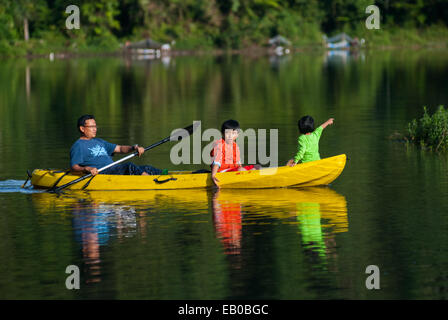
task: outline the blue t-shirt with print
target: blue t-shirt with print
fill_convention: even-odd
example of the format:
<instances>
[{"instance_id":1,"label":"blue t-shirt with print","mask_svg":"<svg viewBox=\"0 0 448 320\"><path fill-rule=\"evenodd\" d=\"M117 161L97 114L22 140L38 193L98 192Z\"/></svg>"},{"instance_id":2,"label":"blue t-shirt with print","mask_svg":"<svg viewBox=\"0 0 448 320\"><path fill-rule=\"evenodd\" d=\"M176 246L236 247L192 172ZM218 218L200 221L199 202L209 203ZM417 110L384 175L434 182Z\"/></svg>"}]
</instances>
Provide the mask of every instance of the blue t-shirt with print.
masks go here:
<instances>
[{"instance_id":1,"label":"blue t-shirt with print","mask_svg":"<svg viewBox=\"0 0 448 320\"><path fill-rule=\"evenodd\" d=\"M101 168L113 162L113 160L111 156L115 149L116 145L105 141L98 138L94 138L89 140L79 139L75 142L71 148L70 157L70 166L77 164L81 166L88 166L97 168Z\"/></svg>"}]
</instances>

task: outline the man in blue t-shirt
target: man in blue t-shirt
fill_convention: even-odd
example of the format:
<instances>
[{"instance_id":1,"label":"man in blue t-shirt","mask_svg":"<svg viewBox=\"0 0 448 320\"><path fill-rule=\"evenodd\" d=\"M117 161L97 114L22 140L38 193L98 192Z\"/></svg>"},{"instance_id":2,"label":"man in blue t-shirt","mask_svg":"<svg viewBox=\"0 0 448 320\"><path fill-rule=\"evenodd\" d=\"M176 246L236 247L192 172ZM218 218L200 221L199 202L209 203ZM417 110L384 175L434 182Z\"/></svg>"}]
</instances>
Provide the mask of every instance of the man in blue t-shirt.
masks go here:
<instances>
[{"instance_id":1,"label":"man in blue t-shirt","mask_svg":"<svg viewBox=\"0 0 448 320\"><path fill-rule=\"evenodd\" d=\"M94 175L98 174L98 169L114 162L111 157L115 153L123 153L125 154L137 151L140 157L145 151L144 148L137 145L131 146L113 144L98 138L96 138L97 128L96 122L93 115L83 115L78 120L77 126L82 136L72 145L70 153L70 166L72 171L77 172L90 173ZM101 172L103 174L141 175L158 175L162 174L162 170L153 167L149 165L143 166L138 166L132 163L122 163L113 166Z\"/></svg>"}]
</instances>

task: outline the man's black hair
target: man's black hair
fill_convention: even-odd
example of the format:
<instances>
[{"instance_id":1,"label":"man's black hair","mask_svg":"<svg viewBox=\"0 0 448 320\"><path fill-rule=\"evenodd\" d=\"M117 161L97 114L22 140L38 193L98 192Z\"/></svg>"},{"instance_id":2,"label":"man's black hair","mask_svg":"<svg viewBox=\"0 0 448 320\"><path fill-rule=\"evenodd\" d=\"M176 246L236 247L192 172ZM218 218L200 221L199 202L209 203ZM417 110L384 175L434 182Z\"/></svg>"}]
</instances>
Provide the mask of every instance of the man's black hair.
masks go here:
<instances>
[{"instance_id":1,"label":"man's black hair","mask_svg":"<svg viewBox=\"0 0 448 320\"><path fill-rule=\"evenodd\" d=\"M310 116L303 116L298 122L298 127L301 134L304 134L309 133L314 131L314 119Z\"/></svg>"},{"instance_id":2,"label":"man's black hair","mask_svg":"<svg viewBox=\"0 0 448 320\"><path fill-rule=\"evenodd\" d=\"M85 126L85 122L90 119L95 119L93 115L85 114L87 115L83 115L78 119L77 123L77 127L80 132L81 132L79 128L81 126Z\"/></svg>"},{"instance_id":3,"label":"man's black hair","mask_svg":"<svg viewBox=\"0 0 448 320\"><path fill-rule=\"evenodd\" d=\"M221 131L221 132L224 137L225 131L227 129L236 130L240 129L239 123L235 120L227 120L222 124Z\"/></svg>"}]
</instances>

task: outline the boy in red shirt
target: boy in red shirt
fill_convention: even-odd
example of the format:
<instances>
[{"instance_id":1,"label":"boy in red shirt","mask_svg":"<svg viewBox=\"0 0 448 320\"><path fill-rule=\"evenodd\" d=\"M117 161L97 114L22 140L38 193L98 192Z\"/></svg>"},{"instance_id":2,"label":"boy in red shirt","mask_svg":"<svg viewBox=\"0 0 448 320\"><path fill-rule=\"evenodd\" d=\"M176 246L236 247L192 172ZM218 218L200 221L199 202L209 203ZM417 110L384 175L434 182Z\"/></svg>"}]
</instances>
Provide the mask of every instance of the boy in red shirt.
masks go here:
<instances>
[{"instance_id":1,"label":"boy in red shirt","mask_svg":"<svg viewBox=\"0 0 448 320\"><path fill-rule=\"evenodd\" d=\"M235 142L238 136L240 128L239 123L234 120L227 120L222 124L221 131L223 138L214 142L214 147L210 154L213 160L211 165L212 169L212 180L219 189L218 181L219 181L216 177L216 172L244 171L260 168L257 166L251 165L243 167L241 163L239 146Z\"/></svg>"}]
</instances>

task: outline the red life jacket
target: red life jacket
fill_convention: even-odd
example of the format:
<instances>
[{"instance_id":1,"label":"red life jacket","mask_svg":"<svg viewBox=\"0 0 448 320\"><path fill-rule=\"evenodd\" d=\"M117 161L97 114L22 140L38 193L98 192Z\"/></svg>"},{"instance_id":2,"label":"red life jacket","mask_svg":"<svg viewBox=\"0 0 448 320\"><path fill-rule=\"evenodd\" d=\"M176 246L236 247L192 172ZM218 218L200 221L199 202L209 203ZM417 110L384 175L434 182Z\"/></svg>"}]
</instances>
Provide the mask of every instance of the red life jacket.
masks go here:
<instances>
[{"instance_id":1,"label":"red life jacket","mask_svg":"<svg viewBox=\"0 0 448 320\"><path fill-rule=\"evenodd\" d=\"M210 153L210 155L214 161L211 165L218 163L221 165L218 172L228 169L232 169L237 168L241 166L240 162L240 151L238 146L234 141L232 145L227 145L224 139L216 140L214 147Z\"/></svg>"}]
</instances>

